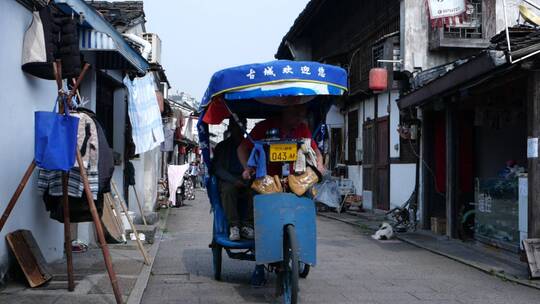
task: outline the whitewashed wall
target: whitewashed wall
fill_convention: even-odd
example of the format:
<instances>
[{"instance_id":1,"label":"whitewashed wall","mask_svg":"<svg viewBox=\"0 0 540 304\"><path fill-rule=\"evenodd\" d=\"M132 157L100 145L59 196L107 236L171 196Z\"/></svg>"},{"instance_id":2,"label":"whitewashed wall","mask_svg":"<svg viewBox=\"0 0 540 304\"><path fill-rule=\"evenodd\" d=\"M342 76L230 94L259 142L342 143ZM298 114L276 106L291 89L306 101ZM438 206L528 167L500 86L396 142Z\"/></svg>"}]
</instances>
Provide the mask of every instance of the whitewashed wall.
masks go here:
<instances>
[{"instance_id":1,"label":"whitewashed wall","mask_svg":"<svg viewBox=\"0 0 540 304\"><path fill-rule=\"evenodd\" d=\"M21 56L24 32L31 22L31 13L15 1L0 1L0 44L0 104L3 108L0 112L0 137L2 141L2 148L0 154L0 208L2 213L24 173L34 156L34 111L41 110L52 110L56 96L56 85L54 81L42 80L24 73L21 69ZM63 256L63 225L55 221L51 220L37 191L37 171L32 176L0 235L0 281L4 278L9 264L8 249L5 239L6 234L19 229L26 229L31 231L46 260L50 262Z\"/></svg>"},{"instance_id":2,"label":"whitewashed wall","mask_svg":"<svg viewBox=\"0 0 540 304\"><path fill-rule=\"evenodd\" d=\"M415 169L414 165L406 164L392 164L390 167L390 206L401 205L404 197L409 197L414 187L414 181ZM382 93L378 95L378 117L389 116L389 146L391 158L400 158L399 134L396 132L399 124L399 110L395 101L399 98L398 91L393 91L389 97L388 93ZM362 142L363 123L368 120L374 119L375 109L375 98L371 97L349 108L348 111L358 110L359 132L360 143ZM364 197L364 208L369 209L373 209L374 204L371 200L371 191L364 191L363 187L362 170L362 166L348 166L349 178L353 180L357 193L361 193ZM345 141L346 153L348 158L347 140ZM345 124L347 130L348 122Z\"/></svg>"},{"instance_id":3,"label":"whitewashed wall","mask_svg":"<svg viewBox=\"0 0 540 304\"><path fill-rule=\"evenodd\" d=\"M518 19L519 13L519 5L524 1L520 0L506 0L507 8L507 12L508 22L509 26L514 25ZM504 14L503 1L501 0L489 0L497 2L496 11L496 24L497 32L504 30L505 26ZM539 3L536 1L532 1L534 2Z\"/></svg>"},{"instance_id":4,"label":"whitewashed wall","mask_svg":"<svg viewBox=\"0 0 540 304\"><path fill-rule=\"evenodd\" d=\"M400 120L400 114L398 106L396 101L399 97L399 93L397 92L392 92L390 106L391 106L390 117L389 129L390 135L389 134L390 146L389 145L390 152L390 158L396 158L400 157L400 149L401 151L400 142L400 137L397 131Z\"/></svg>"},{"instance_id":5,"label":"whitewashed wall","mask_svg":"<svg viewBox=\"0 0 540 304\"><path fill-rule=\"evenodd\" d=\"M331 128L342 128L344 125L344 116L339 112L339 108L337 106L333 105L332 105L326 116L326 124Z\"/></svg>"},{"instance_id":6,"label":"whitewashed wall","mask_svg":"<svg viewBox=\"0 0 540 304\"><path fill-rule=\"evenodd\" d=\"M144 195L144 202L140 202L144 205L143 209L149 211L153 211L157 200L157 182L160 177L159 170L158 171L161 161L161 155L160 146L154 149L145 153L144 154L144 177L142 193L138 188L139 197L142 201L141 193ZM136 200L131 200L131 210L136 206Z\"/></svg>"},{"instance_id":7,"label":"whitewashed wall","mask_svg":"<svg viewBox=\"0 0 540 304\"><path fill-rule=\"evenodd\" d=\"M415 164L392 164L390 170L390 209L401 205L408 200L414 189L415 179L415 171L416 169Z\"/></svg>"}]
</instances>

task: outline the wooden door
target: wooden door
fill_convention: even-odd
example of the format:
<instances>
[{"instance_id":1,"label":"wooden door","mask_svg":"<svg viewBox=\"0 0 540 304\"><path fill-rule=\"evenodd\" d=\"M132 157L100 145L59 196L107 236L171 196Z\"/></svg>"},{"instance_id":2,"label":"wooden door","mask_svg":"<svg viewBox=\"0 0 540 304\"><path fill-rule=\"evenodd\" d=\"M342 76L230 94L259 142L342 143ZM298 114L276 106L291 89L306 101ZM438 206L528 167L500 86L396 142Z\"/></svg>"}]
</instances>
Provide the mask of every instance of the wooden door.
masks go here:
<instances>
[{"instance_id":1,"label":"wooden door","mask_svg":"<svg viewBox=\"0 0 540 304\"><path fill-rule=\"evenodd\" d=\"M359 136L358 123L358 110L355 110L348 113L347 135L348 157L348 165L357 165L358 163L357 156L356 158L357 150L356 143Z\"/></svg>"},{"instance_id":2,"label":"wooden door","mask_svg":"<svg viewBox=\"0 0 540 304\"><path fill-rule=\"evenodd\" d=\"M375 161L376 179L376 193L374 197L376 198L376 208L382 210L389 210L390 204L389 175L390 171L389 156L389 121L388 116L378 119L377 138L377 152L375 156L376 162Z\"/></svg>"},{"instance_id":3,"label":"wooden door","mask_svg":"<svg viewBox=\"0 0 540 304\"><path fill-rule=\"evenodd\" d=\"M363 189L369 191L374 191L373 182L373 171L375 158L374 155L375 151L374 142L374 134L375 126L373 121L369 121L363 124L363 136L362 140L363 148L362 167L363 177Z\"/></svg>"},{"instance_id":4,"label":"wooden door","mask_svg":"<svg viewBox=\"0 0 540 304\"><path fill-rule=\"evenodd\" d=\"M371 191L375 208L382 210L389 210L389 156L389 121L388 116L377 119L377 126L374 120L366 122L363 127L363 160L362 164L363 172L363 186L364 190Z\"/></svg>"},{"instance_id":5,"label":"wooden door","mask_svg":"<svg viewBox=\"0 0 540 304\"><path fill-rule=\"evenodd\" d=\"M334 169L338 163L342 163L343 159L342 156L343 147L342 142L342 128L332 128L331 131L331 140L330 145L331 143L330 154L330 167L328 168Z\"/></svg>"}]
</instances>

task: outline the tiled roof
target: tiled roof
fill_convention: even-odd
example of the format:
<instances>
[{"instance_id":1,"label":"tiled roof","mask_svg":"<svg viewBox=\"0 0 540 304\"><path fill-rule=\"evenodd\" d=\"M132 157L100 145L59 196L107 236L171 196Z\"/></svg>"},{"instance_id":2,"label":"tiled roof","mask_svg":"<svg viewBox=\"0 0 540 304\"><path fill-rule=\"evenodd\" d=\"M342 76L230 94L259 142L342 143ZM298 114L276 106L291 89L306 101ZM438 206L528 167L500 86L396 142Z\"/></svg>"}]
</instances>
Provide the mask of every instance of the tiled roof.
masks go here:
<instances>
[{"instance_id":1,"label":"tiled roof","mask_svg":"<svg viewBox=\"0 0 540 304\"><path fill-rule=\"evenodd\" d=\"M123 32L132 27L142 22L145 22L145 15L143 5L143 1L118 1L114 2L104 1L85 1L103 15L105 19L113 25L118 31Z\"/></svg>"},{"instance_id":2,"label":"tiled roof","mask_svg":"<svg viewBox=\"0 0 540 304\"><path fill-rule=\"evenodd\" d=\"M460 66L468 62L472 58L461 59L444 65L439 66L426 70L420 72L414 75L414 77L410 81L410 85L411 91L417 90L423 87L431 82L436 79L442 77L451 71Z\"/></svg>"},{"instance_id":3,"label":"tiled roof","mask_svg":"<svg viewBox=\"0 0 540 304\"><path fill-rule=\"evenodd\" d=\"M540 49L540 31L532 27L523 25L519 25L514 27L509 28L510 42L512 53L514 60ZM410 82L410 91L404 93L406 95L423 87L435 80L444 76L458 67L465 64L480 56L487 51L483 51L478 54L436 67L420 72L414 75ZM498 51L507 51L506 31L502 31L490 39L492 44L488 49Z\"/></svg>"},{"instance_id":4,"label":"tiled roof","mask_svg":"<svg viewBox=\"0 0 540 304\"><path fill-rule=\"evenodd\" d=\"M512 50L521 48L529 46L533 44L540 43L540 31L534 28L527 26L523 25L509 28L509 32L511 45ZM492 44L491 48L499 50L507 51L506 31L502 31L490 39Z\"/></svg>"}]
</instances>

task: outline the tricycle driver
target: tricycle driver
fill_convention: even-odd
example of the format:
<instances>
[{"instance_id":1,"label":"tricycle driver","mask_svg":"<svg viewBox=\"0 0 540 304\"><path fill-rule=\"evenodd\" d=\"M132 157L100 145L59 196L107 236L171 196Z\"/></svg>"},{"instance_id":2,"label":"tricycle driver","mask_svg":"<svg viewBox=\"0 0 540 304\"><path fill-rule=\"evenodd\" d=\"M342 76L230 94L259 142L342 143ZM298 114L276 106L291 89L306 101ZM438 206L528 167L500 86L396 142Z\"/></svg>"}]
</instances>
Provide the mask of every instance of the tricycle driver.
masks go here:
<instances>
[{"instance_id":1,"label":"tricycle driver","mask_svg":"<svg viewBox=\"0 0 540 304\"><path fill-rule=\"evenodd\" d=\"M249 184L242 177L243 168L236 151L243 138L243 133L241 129L233 119L229 119L228 132L230 136L215 147L213 162L214 173L218 179L220 196L223 208L230 227L230 232L229 239L232 241L238 241L241 237L245 239L254 239L253 220L253 195ZM243 203L246 207L242 208L245 212L239 213L239 202ZM241 122L245 126L245 120Z\"/></svg>"}]
</instances>

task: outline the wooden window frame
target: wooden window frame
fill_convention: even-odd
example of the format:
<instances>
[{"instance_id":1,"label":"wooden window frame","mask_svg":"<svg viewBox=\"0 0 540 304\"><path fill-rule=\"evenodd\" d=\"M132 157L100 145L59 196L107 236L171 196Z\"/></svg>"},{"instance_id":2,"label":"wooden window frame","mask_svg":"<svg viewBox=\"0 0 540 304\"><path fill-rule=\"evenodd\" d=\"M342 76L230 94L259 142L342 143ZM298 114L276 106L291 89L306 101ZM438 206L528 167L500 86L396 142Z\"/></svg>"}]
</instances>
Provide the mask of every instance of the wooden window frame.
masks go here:
<instances>
[{"instance_id":1,"label":"wooden window frame","mask_svg":"<svg viewBox=\"0 0 540 304\"><path fill-rule=\"evenodd\" d=\"M429 30L429 48L431 51L449 48L454 48L477 49L490 47L490 38L496 34L495 23L496 23L495 16L495 4L489 0L482 0L482 38L457 38L445 37L445 33L444 28L437 28Z\"/></svg>"}]
</instances>

